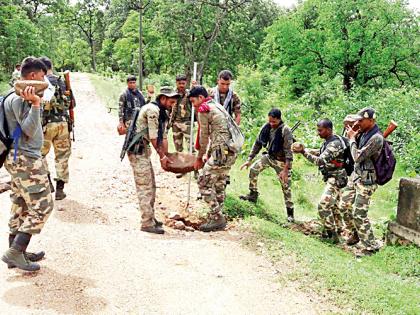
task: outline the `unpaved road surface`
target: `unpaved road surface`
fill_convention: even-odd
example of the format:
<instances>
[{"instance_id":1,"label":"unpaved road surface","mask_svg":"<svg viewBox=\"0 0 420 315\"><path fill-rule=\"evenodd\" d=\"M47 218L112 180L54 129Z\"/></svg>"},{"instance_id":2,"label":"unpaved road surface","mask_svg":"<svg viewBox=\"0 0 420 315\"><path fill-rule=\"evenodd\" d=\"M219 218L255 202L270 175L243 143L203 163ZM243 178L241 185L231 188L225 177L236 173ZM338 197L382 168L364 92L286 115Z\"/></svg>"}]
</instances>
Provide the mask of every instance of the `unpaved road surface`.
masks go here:
<instances>
[{"instance_id":1,"label":"unpaved road surface","mask_svg":"<svg viewBox=\"0 0 420 315\"><path fill-rule=\"evenodd\" d=\"M123 138L116 135L116 117L108 114L98 97L87 75L73 74L73 86L78 102L76 113L76 139L71 160L71 182L66 188L68 198L55 204L55 209L41 234L34 237L29 250L46 250L46 257L41 263L42 271L32 274L9 269L0 261L0 314L313 314L327 312L331 309L320 298L298 290L296 284L287 284L276 282L275 269L266 259L241 246L235 229L218 233L184 232L166 228L167 232L164 236L152 235L140 231L140 218L131 170L126 159L120 163L119 154ZM186 179L176 179L174 174L163 173L154 157L159 199L157 206L158 217L181 206L186 194ZM1 253L7 249L7 223L10 206L8 192L0 195ZM0 182L8 179L3 168L0 172ZM193 184L193 196L197 190Z\"/></svg>"}]
</instances>

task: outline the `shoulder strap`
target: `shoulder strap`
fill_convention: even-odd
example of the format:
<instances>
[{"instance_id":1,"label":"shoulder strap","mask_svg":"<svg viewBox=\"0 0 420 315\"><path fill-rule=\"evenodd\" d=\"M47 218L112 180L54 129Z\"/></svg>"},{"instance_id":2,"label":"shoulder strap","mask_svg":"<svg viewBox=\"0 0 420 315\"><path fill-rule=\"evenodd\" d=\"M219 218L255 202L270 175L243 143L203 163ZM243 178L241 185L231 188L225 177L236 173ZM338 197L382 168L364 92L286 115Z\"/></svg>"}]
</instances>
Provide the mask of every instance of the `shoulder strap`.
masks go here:
<instances>
[{"instance_id":1,"label":"shoulder strap","mask_svg":"<svg viewBox=\"0 0 420 315\"><path fill-rule=\"evenodd\" d=\"M6 117L6 114L4 106L6 98L10 96L10 95L14 93L14 91L10 91L3 99L1 105L3 108L3 116L4 126L5 136L10 137L9 128Z\"/></svg>"}]
</instances>

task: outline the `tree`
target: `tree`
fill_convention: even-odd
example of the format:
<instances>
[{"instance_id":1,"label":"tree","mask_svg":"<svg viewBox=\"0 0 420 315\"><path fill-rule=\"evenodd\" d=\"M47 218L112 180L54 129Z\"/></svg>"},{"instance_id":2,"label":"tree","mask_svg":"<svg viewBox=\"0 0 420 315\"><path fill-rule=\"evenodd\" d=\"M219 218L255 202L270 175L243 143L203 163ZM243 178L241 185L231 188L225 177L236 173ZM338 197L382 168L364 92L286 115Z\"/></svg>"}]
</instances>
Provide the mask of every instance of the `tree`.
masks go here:
<instances>
[{"instance_id":1,"label":"tree","mask_svg":"<svg viewBox=\"0 0 420 315\"><path fill-rule=\"evenodd\" d=\"M64 13L64 19L74 24L80 31L82 33L90 48L91 65L93 70L96 71L97 66L96 61L96 51L98 50L103 39L103 20L104 14L102 10L107 2L103 0L80 0L73 6L68 8Z\"/></svg>"},{"instance_id":2,"label":"tree","mask_svg":"<svg viewBox=\"0 0 420 315\"><path fill-rule=\"evenodd\" d=\"M385 86L389 85L418 84L419 27L415 14L411 12L403 1L390 2L386 0L362 1L309 0L299 5L296 11L284 15L269 28L267 37L263 46L262 66L267 68L278 69L283 66L287 67L287 72L298 96L309 88L320 77L328 78L341 77L344 91L350 91L355 84L361 86L366 85Z\"/></svg>"}]
</instances>

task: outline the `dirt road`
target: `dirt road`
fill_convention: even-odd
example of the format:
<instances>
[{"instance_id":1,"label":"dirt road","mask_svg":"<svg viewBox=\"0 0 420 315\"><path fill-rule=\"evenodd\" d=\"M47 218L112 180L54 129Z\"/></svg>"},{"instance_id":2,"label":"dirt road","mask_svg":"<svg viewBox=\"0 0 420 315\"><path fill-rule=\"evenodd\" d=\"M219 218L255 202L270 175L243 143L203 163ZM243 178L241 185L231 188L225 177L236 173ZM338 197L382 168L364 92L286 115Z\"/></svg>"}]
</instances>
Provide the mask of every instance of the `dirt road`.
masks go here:
<instances>
[{"instance_id":1,"label":"dirt road","mask_svg":"<svg viewBox=\"0 0 420 315\"><path fill-rule=\"evenodd\" d=\"M7 269L4 264L0 265L0 314L254 314L309 314L320 313L330 310L320 299L298 290L295 284L281 284L277 282L274 268L266 259L242 247L237 239L238 232L234 230L206 235L200 232L184 232L168 229L164 236L151 235L140 231L140 219L132 174L127 159L120 163L119 152L123 138L116 135L116 117L109 115L97 96L87 75L73 74L73 85L78 102L77 110L76 139L71 160L71 182L66 188L68 198L55 204L55 209L41 235L34 237L29 250L46 250L46 257L41 263L42 270L35 275ZM160 204L157 208L158 216L162 217L162 213L177 209L186 195L186 179L178 180L175 175L162 172L154 159ZM1 252L7 249L7 223L10 206L8 192L0 195ZM0 179L7 178L5 171L0 169Z\"/></svg>"}]
</instances>

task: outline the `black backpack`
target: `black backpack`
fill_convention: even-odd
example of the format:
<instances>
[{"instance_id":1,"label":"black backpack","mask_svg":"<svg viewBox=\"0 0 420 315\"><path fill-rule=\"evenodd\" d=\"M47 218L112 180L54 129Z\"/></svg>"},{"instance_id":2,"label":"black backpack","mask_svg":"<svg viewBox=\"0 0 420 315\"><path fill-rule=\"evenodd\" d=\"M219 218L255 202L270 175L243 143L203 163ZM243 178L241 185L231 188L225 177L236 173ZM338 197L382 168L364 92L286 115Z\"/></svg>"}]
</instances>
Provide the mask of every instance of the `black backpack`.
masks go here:
<instances>
[{"instance_id":1,"label":"black backpack","mask_svg":"<svg viewBox=\"0 0 420 315\"><path fill-rule=\"evenodd\" d=\"M10 92L5 96L3 97L0 96L0 168L2 167L11 148L13 143L13 138L10 134L8 126L6 119L6 116L4 107L4 103L7 97L14 93L14 91Z\"/></svg>"},{"instance_id":2,"label":"black backpack","mask_svg":"<svg viewBox=\"0 0 420 315\"><path fill-rule=\"evenodd\" d=\"M340 136L338 136L341 142L343 147L345 148L344 151L344 157L343 155L344 163L343 168L344 168L347 174L347 176L349 176L353 173L354 169L354 160L351 154L350 145L350 143L348 139L344 137Z\"/></svg>"},{"instance_id":3,"label":"black backpack","mask_svg":"<svg viewBox=\"0 0 420 315\"><path fill-rule=\"evenodd\" d=\"M389 142L384 139L384 142L378 158L374 162L373 160L377 179L376 183L379 185L383 185L391 180L395 169L396 164L396 160L391 146Z\"/></svg>"}]
</instances>

